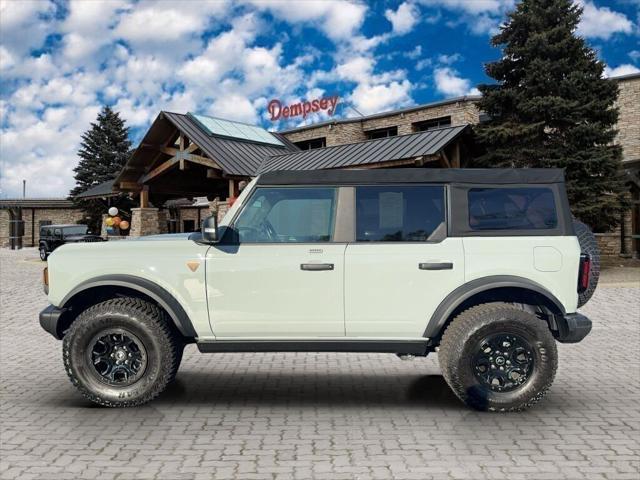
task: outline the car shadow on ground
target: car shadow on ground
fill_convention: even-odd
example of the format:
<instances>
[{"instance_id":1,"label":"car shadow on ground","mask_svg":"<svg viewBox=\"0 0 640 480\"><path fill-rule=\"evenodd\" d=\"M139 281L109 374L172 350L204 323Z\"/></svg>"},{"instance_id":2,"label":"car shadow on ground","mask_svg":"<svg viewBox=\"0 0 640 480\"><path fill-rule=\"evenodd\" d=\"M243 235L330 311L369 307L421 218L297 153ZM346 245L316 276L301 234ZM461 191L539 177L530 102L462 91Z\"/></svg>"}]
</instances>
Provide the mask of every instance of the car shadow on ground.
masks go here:
<instances>
[{"instance_id":1,"label":"car shadow on ground","mask_svg":"<svg viewBox=\"0 0 640 480\"><path fill-rule=\"evenodd\" d=\"M154 403L160 405L183 403L203 405L207 404L244 405L276 405L333 406L352 405L374 406L379 405L434 407L452 409L465 408L449 388L442 376L438 375L408 376L386 375L364 375L335 373L319 374L289 373L290 372L241 375L236 374L192 372L186 371L179 373L177 378Z\"/></svg>"}]
</instances>

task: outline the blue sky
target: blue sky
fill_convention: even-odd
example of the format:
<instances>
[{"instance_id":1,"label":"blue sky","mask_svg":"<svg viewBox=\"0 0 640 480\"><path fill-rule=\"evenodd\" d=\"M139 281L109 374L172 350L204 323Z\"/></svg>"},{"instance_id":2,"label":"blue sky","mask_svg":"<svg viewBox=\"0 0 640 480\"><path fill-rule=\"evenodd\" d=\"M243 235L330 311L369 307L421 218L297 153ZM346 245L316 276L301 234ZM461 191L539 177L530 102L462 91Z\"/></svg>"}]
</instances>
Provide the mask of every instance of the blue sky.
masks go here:
<instances>
[{"instance_id":1,"label":"blue sky","mask_svg":"<svg viewBox=\"0 0 640 480\"><path fill-rule=\"evenodd\" d=\"M21 196L23 178L27 180L28 196L65 196L72 186L80 138L104 103L112 105L127 120L134 141L139 139L160 110L191 111L282 129L299 125L301 119L269 123L265 105L274 97L286 103L336 94L342 98L336 116L356 116L358 111L367 114L476 92L476 85L490 80L484 75L482 63L498 58L500 53L488 44L516 0L405 0L385 2L311 1L149 1L115 0L104 1L0 0L0 197ZM585 12L578 31L607 63L608 77L640 71L640 0L580 0ZM307 123L327 119L321 114L306 118Z\"/></svg>"}]
</instances>

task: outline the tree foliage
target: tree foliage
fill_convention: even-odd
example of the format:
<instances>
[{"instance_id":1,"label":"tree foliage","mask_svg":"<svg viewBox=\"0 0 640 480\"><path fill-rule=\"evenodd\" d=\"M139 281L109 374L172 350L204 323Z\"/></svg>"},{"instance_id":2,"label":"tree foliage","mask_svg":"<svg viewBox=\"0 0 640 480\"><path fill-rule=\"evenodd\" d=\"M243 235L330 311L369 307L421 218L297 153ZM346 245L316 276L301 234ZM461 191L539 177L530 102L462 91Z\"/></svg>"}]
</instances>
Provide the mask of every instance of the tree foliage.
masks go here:
<instances>
[{"instance_id":1,"label":"tree foliage","mask_svg":"<svg viewBox=\"0 0 640 480\"><path fill-rule=\"evenodd\" d=\"M613 144L618 113L615 103L618 93L617 83L603 78L604 64L598 60L596 54L576 33L582 12L581 7L569 0L523 0L509 16L507 21L492 39L492 45L502 48L502 58L485 66L486 74L496 80L496 84L479 86L483 95L478 107L489 115L490 120L478 126L476 135L485 152L474 161L478 166L495 167L552 167L565 168L568 195L574 215L593 227L604 230L617 224L624 204L624 183L620 174L622 147Z\"/></svg>"},{"instance_id":2,"label":"tree foliage","mask_svg":"<svg viewBox=\"0 0 640 480\"><path fill-rule=\"evenodd\" d=\"M114 112L109 106L104 106L98 115L96 120L82 136L82 140L78 154L80 158L78 165L74 168L76 185L70 192L70 196L79 207L83 209L90 220L91 228L99 229L102 214L106 212L107 206L115 206L121 209L129 209L133 203L125 194L110 198L106 201L101 199L82 200L73 198L77 195L101 183L114 179L122 169L130 155L131 145L128 128L120 117L118 112Z\"/></svg>"}]
</instances>

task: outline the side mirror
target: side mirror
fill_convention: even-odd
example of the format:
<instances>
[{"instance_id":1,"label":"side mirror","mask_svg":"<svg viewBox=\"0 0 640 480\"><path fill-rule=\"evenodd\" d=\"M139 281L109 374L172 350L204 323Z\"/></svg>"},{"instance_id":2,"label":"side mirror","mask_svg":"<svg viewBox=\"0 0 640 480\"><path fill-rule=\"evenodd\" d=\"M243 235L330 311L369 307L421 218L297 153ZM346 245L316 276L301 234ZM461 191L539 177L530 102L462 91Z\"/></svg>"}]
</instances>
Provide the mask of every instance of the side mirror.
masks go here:
<instances>
[{"instance_id":1,"label":"side mirror","mask_svg":"<svg viewBox=\"0 0 640 480\"><path fill-rule=\"evenodd\" d=\"M215 214L208 217L203 221L202 226L202 237L205 242L210 243L214 243L218 241L218 226L217 215Z\"/></svg>"}]
</instances>

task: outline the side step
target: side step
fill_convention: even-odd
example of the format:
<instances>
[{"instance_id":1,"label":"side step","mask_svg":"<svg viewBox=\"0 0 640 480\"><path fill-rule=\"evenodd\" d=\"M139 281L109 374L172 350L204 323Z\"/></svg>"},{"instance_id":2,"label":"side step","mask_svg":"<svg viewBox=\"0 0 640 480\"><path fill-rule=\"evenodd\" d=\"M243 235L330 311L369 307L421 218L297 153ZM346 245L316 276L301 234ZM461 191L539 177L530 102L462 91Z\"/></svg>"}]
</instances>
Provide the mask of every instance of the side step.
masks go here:
<instances>
[{"instance_id":1,"label":"side step","mask_svg":"<svg viewBox=\"0 0 640 480\"><path fill-rule=\"evenodd\" d=\"M237 352L334 352L391 353L420 356L425 356L428 352L428 338L423 341L389 341L367 340L357 341L347 340L343 341L303 340L267 341L257 340L225 340L202 342L197 343L198 349L204 353Z\"/></svg>"}]
</instances>

